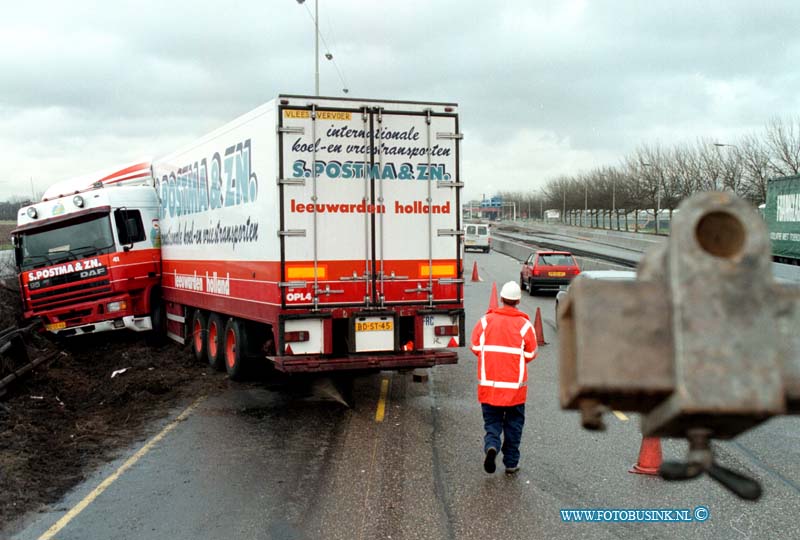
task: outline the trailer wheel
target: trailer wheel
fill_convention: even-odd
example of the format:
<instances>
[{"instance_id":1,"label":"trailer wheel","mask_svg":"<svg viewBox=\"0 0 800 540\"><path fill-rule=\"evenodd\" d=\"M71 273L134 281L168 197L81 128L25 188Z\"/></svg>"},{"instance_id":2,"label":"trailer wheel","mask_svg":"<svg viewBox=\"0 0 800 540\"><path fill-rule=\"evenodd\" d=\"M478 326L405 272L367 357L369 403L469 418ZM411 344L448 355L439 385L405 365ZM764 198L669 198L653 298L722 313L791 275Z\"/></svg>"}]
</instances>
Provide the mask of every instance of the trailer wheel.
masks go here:
<instances>
[{"instance_id":1,"label":"trailer wheel","mask_svg":"<svg viewBox=\"0 0 800 540\"><path fill-rule=\"evenodd\" d=\"M229 377L233 380L242 380L244 373L247 348L245 328L242 322L232 317L226 324L224 336L224 351L225 367Z\"/></svg>"},{"instance_id":2,"label":"trailer wheel","mask_svg":"<svg viewBox=\"0 0 800 540\"><path fill-rule=\"evenodd\" d=\"M210 366L220 371L224 368L224 364L223 338L225 331L225 324L221 316L216 313L211 313L208 319L207 332L205 341L207 345L207 359Z\"/></svg>"},{"instance_id":3,"label":"trailer wheel","mask_svg":"<svg viewBox=\"0 0 800 540\"><path fill-rule=\"evenodd\" d=\"M200 362L207 362L207 337L208 331L206 315L201 310L196 309L193 313L191 324L191 335L192 351L196 360Z\"/></svg>"}]
</instances>

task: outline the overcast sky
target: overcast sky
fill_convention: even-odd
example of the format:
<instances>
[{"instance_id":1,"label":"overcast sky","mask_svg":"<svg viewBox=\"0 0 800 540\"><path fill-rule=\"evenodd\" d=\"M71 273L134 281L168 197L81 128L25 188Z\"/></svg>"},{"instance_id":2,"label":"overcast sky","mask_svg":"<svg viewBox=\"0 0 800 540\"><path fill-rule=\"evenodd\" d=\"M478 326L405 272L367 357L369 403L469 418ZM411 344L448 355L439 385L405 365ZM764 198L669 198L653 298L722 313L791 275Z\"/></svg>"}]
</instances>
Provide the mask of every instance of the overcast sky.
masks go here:
<instances>
[{"instance_id":1,"label":"overcast sky","mask_svg":"<svg viewBox=\"0 0 800 540\"><path fill-rule=\"evenodd\" d=\"M796 1L632 1L320 0L320 29L354 97L458 102L464 135L462 171L467 199L502 190L534 190L556 175L615 163L641 143L673 144L708 137L724 142L761 128L771 117L796 118L800 104L800 4ZM313 24L306 7L293 0L270 0L211 3L171 0L130 2L43 0L5 3L0 24L0 199L31 192L31 178L37 192L58 180L172 150L282 93L310 94L314 91ZM321 94L341 97L343 85L332 62L321 59Z\"/></svg>"}]
</instances>

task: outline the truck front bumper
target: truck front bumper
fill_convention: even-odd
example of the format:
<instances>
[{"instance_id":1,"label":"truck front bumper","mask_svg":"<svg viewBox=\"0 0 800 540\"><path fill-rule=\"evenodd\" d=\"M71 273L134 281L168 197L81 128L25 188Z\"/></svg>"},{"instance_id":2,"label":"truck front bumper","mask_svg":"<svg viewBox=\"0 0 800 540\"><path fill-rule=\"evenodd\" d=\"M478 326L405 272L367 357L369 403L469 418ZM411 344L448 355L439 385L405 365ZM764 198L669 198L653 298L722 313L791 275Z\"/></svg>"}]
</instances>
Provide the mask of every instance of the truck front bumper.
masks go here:
<instances>
[{"instance_id":1,"label":"truck front bumper","mask_svg":"<svg viewBox=\"0 0 800 540\"><path fill-rule=\"evenodd\" d=\"M152 329L152 324L150 316L140 317L130 315L114 319L57 330L49 330L58 336L65 337L102 332L107 331L125 329L136 331L146 331Z\"/></svg>"}]
</instances>

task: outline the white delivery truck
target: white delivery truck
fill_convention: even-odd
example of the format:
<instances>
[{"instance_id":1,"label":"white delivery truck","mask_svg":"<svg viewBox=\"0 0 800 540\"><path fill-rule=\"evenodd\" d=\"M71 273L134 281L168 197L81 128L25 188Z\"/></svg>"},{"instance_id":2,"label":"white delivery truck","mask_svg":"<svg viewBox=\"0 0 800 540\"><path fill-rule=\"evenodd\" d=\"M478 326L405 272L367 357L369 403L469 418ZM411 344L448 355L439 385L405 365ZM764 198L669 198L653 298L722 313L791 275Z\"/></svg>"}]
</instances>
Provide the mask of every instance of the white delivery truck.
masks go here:
<instances>
[{"instance_id":1,"label":"white delivery truck","mask_svg":"<svg viewBox=\"0 0 800 540\"><path fill-rule=\"evenodd\" d=\"M457 362L456 348L464 344L464 325L459 118L456 104L352 99L282 95L183 148L153 161L153 177L160 204L162 274L161 293L166 306L168 336L180 342L190 339L195 355L237 377L247 356L266 355L280 371L414 368Z\"/></svg>"}]
</instances>

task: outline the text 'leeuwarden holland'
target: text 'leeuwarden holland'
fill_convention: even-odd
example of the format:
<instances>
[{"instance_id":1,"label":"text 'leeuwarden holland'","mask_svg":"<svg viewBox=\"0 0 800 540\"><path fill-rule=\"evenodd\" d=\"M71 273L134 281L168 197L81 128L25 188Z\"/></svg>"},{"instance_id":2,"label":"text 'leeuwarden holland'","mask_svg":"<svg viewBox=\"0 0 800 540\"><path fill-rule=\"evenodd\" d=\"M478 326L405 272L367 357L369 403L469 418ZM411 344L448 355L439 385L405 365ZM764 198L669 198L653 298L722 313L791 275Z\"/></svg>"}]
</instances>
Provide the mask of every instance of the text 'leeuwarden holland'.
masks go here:
<instances>
[{"instance_id":1,"label":"text 'leeuwarden holland'","mask_svg":"<svg viewBox=\"0 0 800 540\"><path fill-rule=\"evenodd\" d=\"M374 205L365 202L357 203L305 203L290 199L290 211L296 213L341 214L386 214L387 206L383 204ZM451 214L451 204L449 200L441 204L427 204L421 200L415 200L408 204L404 204L396 200L392 208L395 214Z\"/></svg>"}]
</instances>

